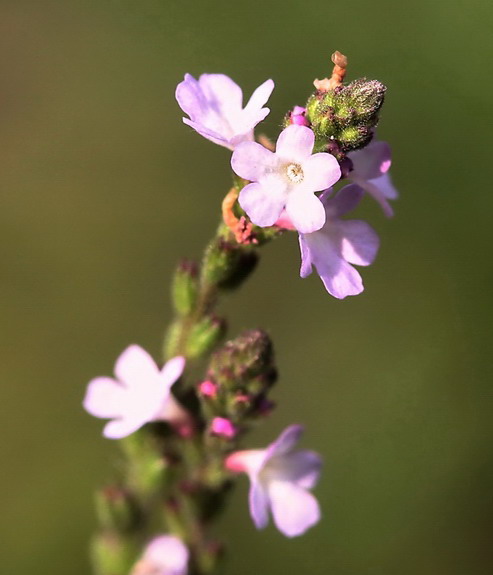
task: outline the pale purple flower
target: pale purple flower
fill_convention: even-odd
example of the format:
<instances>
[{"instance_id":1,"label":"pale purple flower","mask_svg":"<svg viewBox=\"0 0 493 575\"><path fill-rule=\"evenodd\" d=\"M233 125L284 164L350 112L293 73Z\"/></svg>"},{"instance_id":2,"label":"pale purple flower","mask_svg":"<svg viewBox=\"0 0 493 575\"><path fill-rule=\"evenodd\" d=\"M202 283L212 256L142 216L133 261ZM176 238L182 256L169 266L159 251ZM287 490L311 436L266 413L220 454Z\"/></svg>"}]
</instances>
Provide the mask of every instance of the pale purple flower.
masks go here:
<instances>
[{"instance_id":1,"label":"pale purple flower","mask_svg":"<svg viewBox=\"0 0 493 575\"><path fill-rule=\"evenodd\" d=\"M289 116L289 120L290 124L301 125L306 126L310 126L310 122L308 120L305 115L306 111L306 108L298 106L294 106L293 110L290 111Z\"/></svg>"},{"instance_id":2,"label":"pale purple flower","mask_svg":"<svg viewBox=\"0 0 493 575\"><path fill-rule=\"evenodd\" d=\"M183 542L177 537L169 535L162 535L153 539L147 546L142 556L141 560L137 563L132 571L131 575L187 575L188 569L189 551Z\"/></svg>"},{"instance_id":3,"label":"pale purple flower","mask_svg":"<svg viewBox=\"0 0 493 575\"><path fill-rule=\"evenodd\" d=\"M361 276L351 264L366 266L372 263L377 253L379 245L379 239L376 233L366 222L359 220L342 220L341 216L356 207L364 193L360 187L354 184L350 184L341 189L334 197L330 197L331 190L325 191L320 198L325 208L326 216L326 222L323 228L311 234L299 234L299 240L302 260L300 274L304 278L311 274L314 265L325 287L330 294L339 299L343 299L347 296L360 294L364 289Z\"/></svg>"},{"instance_id":4,"label":"pale purple flower","mask_svg":"<svg viewBox=\"0 0 493 575\"><path fill-rule=\"evenodd\" d=\"M365 148L351 152L347 155L351 160L353 165L353 169L348 175L348 179L362 187L364 190L375 198L382 208L387 217L393 217L393 209L388 200L397 199L398 193L392 183L390 176L388 172L391 165L391 149L387 142L377 140L373 140Z\"/></svg>"},{"instance_id":5,"label":"pale purple flower","mask_svg":"<svg viewBox=\"0 0 493 575\"><path fill-rule=\"evenodd\" d=\"M94 417L111 419L102 432L104 436L111 439L119 439L131 434L148 422L156 420L165 420L178 424L184 423L188 419L188 415L171 394L171 387L181 377L185 364L185 359L179 356L169 360L160 370L150 355L138 345L130 345L117 359L114 371L116 378L98 377L89 382L83 404L84 408Z\"/></svg>"},{"instance_id":6,"label":"pale purple flower","mask_svg":"<svg viewBox=\"0 0 493 575\"><path fill-rule=\"evenodd\" d=\"M257 88L253 93L247 105L243 108L243 97L241 88L228 76L221 74L204 74L199 77L198 81L189 74L186 73L184 81L178 84L175 96L181 108L190 118L183 118L183 122L190 126L203 136L217 144L233 150L239 143L253 140L253 128L266 117L271 110L263 107L269 98L274 88L274 82L269 79Z\"/></svg>"},{"instance_id":7,"label":"pale purple flower","mask_svg":"<svg viewBox=\"0 0 493 575\"><path fill-rule=\"evenodd\" d=\"M242 189L239 196L239 203L253 223L261 227L271 226L277 221L284 209L296 229L303 233L309 233L321 228L325 221L325 211L319 199L314 192L326 189L339 180L341 173L338 162L330 153L312 153L315 137L313 131L308 127L297 125L290 125L282 131L278 139L275 153L255 142L246 142L239 145L234 151L231 162L232 168L239 176L252 182Z\"/></svg>"},{"instance_id":8,"label":"pale purple flower","mask_svg":"<svg viewBox=\"0 0 493 575\"><path fill-rule=\"evenodd\" d=\"M265 449L235 452L226 459L226 467L231 471L247 473L250 479L249 505L252 518L256 527L261 530L268 524L269 508L277 527L285 536L292 537L300 535L320 520L320 511L318 502L308 490L314 487L318 479L322 463L319 455L309 450L294 450L294 446L299 440L303 431L302 426L292 425L285 429L278 438Z\"/></svg>"}]
</instances>

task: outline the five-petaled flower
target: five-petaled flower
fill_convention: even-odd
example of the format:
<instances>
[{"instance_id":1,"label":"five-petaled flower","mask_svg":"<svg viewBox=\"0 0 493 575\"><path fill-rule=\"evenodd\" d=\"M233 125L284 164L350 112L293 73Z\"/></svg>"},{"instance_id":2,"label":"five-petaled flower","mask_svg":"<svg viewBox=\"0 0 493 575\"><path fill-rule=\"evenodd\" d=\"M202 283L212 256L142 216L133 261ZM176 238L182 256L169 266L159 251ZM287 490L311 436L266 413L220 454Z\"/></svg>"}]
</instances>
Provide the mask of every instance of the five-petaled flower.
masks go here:
<instances>
[{"instance_id":1,"label":"five-petaled flower","mask_svg":"<svg viewBox=\"0 0 493 575\"><path fill-rule=\"evenodd\" d=\"M292 425L285 429L283 433L265 449L235 452L228 457L225 464L230 471L247 473L251 481L249 497L250 512L255 525L259 530L268 524L268 513L270 508L275 524L284 535L291 537L300 535L320 520L320 512L318 502L308 490L314 487L318 479L321 467L321 459L319 455L309 450L293 450L304 429L299 425Z\"/></svg>"},{"instance_id":2,"label":"five-petaled flower","mask_svg":"<svg viewBox=\"0 0 493 575\"><path fill-rule=\"evenodd\" d=\"M142 557L132 570L131 575L187 575L188 569L189 553L188 549L182 541L177 537L169 535L162 535L154 538L146 547Z\"/></svg>"},{"instance_id":3,"label":"five-petaled flower","mask_svg":"<svg viewBox=\"0 0 493 575\"><path fill-rule=\"evenodd\" d=\"M274 82L269 79L257 88L244 109L242 102L243 97L241 88L228 76L221 74L204 74L199 77L198 81L189 74L186 73L184 81L177 85L176 98L181 108L190 118L183 118L183 122L189 125L204 137L219 145L226 147L232 150L241 142L253 140L253 128L269 114L269 108L263 107L269 98L274 88Z\"/></svg>"},{"instance_id":4,"label":"five-petaled flower","mask_svg":"<svg viewBox=\"0 0 493 575\"><path fill-rule=\"evenodd\" d=\"M334 156L324 152L312 154L315 137L313 131L309 127L298 125L290 125L282 131L278 139L275 153L255 142L244 142L235 149L231 161L232 168L239 176L251 182L242 189L239 196L239 202L253 223L261 227L271 226L277 221L284 209L296 229L302 233L310 233L319 229L325 224L325 211L321 202L314 192L326 189L339 180L341 173L339 165Z\"/></svg>"},{"instance_id":5,"label":"five-petaled flower","mask_svg":"<svg viewBox=\"0 0 493 575\"><path fill-rule=\"evenodd\" d=\"M311 274L314 265L328 292L336 298L342 299L350 295L357 295L363 291L363 283L360 275L351 264L366 266L372 263L377 253L379 245L379 238L372 228L365 222L360 220L342 220L341 216L356 207L364 193L360 187L353 183L341 189L334 197L330 197L331 190L325 191L320 198L324 206L326 214L326 222L321 230L308 234L300 234L299 238L302 260L300 274L303 278Z\"/></svg>"},{"instance_id":6,"label":"five-petaled flower","mask_svg":"<svg viewBox=\"0 0 493 575\"><path fill-rule=\"evenodd\" d=\"M386 141L373 140L365 148L351 152L347 155L351 160L353 165L353 169L348 176L349 180L359 185L379 203L387 217L393 217L393 209L388 200L397 199L398 193L392 182L388 172L391 165L391 149Z\"/></svg>"},{"instance_id":7,"label":"five-petaled flower","mask_svg":"<svg viewBox=\"0 0 493 575\"><path fill-rule=\"evenodd\" d=\"M98 377L89 382L83 404L85 409L95 417L113 419L104 427L103 436L112 439L119 439L131 434L148 422L159 420L164 420L181 425L187 421L188 415L171 394L171 386L181 377L185 364L185 359L180 356L170 359L160 370L150 355L138 345L130 345L117 359L114 370L116 378Z\"/></svg>"}]
</instances>

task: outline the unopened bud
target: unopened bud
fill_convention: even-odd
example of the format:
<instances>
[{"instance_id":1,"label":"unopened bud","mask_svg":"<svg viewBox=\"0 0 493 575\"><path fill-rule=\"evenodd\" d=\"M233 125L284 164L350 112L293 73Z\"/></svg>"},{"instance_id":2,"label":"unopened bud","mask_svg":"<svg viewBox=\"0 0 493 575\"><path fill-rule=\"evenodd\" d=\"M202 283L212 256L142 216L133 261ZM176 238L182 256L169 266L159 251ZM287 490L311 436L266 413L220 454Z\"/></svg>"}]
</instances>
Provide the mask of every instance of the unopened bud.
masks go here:
<instances>
[{"instance_id":1,"label":"unopened bud","mask_svg":"<svg viewBox=\"0 0 493 575\"><path fill-rule=\"evenodd\" d=\"M224 320L215 316L204 316L198 323L193 326L188 336L186 347L186 356L189 358L196 358L205 355L215 347L223 337L226 330L226 325Z\"/></svg>"},{"instance_id":2,"label":"unopened bud","mask_svg":"<svg viewBox=\"0 0 493 575\"><path fill-rule=\"evenodd\" d=\"M137 556L138 550L133 538L122 537L113 532L104 532L94 538L91 544L91 552L92 562L95 567L96 573L103 575L110 575L122 573L128 573Z\"/></svg>"},{"instance_id":3,"label":"unopened bud","mask_svg":"<svg viewBox=\"0 0 493 575\"><path fill-rule=\"evenodd\" d=\"M110 530L114 530L122 533L132 530L140 520L136 503L127 491L115 486L111 486L99 490L96 494L96 509L99 521L102 527Z\"/></svg>"},{"instance_id":4,"label":"unopened bud","mask_svg":"<svg viewBox=\"0 0 493 575\"><path fill-rule=\"evenodd\" d=\"M231 289L236 287L242 283L254 269L257 263L258 258L255 252L250 248L244 246L236 242L230 242L223 238L219 237L209 245L204 258L202 274L206 283L218 286L225 289Z\"/></svg>"},{"instance_id":5,"label":"unopened bud","mask_svg":"<svg viewBox=\"0 0 493 575\"><path fill-rule=\"evenodd\" d=\"M186 316L192 312L196 304L198 296L198 273L197 264L190 260L183 260L177 268L173 279L172 290L172 298L175 309L181 315Z\"/></svg>"}]
</instances>

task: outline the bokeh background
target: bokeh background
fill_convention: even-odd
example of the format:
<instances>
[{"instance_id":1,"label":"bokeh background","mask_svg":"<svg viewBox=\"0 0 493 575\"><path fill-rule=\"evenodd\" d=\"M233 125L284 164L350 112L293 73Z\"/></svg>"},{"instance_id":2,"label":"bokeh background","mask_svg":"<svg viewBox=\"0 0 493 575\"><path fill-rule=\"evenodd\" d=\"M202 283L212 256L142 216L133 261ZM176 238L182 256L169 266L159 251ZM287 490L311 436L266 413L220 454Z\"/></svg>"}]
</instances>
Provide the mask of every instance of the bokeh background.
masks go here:
<instances>
[{"instance_id":1,"label":"bokeh background","mask_svg":"<svg viewBox=\"0 0 493 575\"><path fill-rule=\"evenodd\" d=\"M394 220L387 220L369 199L359 212L377 229L383 242L376 264L364 270L365 294L339 302L327 295L316 275L304 281L298 278L299 255L295 237L287 237L265 248L259 272L221 308L230 317L232 333L247 327L265 326L275 339L281 379L275 393L279 411L251 437L251 446L262 446L291 421L307 424L305 444L323 453L327 467L317 491L324 513L323 521L303 537L287 541L272 527L257 533L247 513L247 482L242 480L221 527L229 535L230 553L225 573L235 575L300 573L346 575L481 575L491 573L492 484L491 301L492 270L491 75L493 4L486 0L269 1L87 0L0 0L0 260L1 264L0 461L0 571L7 574L88 575L86 548L93 526L92 491L110 476L116 446L101 437L101 422L86 415L80 406L87 380L98 374L110 374L116 357L126 345L135 341L159 356L164 327L171 316L167 285L178 257L197 256L218 222L218 206L230 183L229 152L208 142L183 125L173 92L184 73L223 72L235 78L247 95L269 76L277 82L265 131L275 138L286 109L306 101L313 79L329 72L329 56L336 48L350 56L349 77L375 77L389 86L379 132L394 148L393 178L401 193Z\"/></svg>"}]
</instances>

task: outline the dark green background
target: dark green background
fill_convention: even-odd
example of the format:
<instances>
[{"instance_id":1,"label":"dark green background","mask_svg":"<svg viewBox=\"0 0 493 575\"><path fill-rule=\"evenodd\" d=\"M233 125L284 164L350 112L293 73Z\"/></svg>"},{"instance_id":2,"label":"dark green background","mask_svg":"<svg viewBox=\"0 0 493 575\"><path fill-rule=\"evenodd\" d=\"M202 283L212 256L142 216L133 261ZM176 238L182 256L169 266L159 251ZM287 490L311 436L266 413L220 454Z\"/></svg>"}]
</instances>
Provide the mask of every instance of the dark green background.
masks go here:
<instances>
[{"instance_id":1,"label":"dark green background","mask_svg":"<svg viewBox=\"0 0 493 575\"><path fill-rule=\"evenodd\" d=\"M362 210L383 240L376 264L364 270L365 294L339 302L326 294L317 276L302 281L298 276L299 256L295 237L286 237L265 249L259 272L222 308L231 318L232 330L260 326L269 329L276 342L281 379L274 395L280 408L251 439L251 446L262 446L290 422L307 423L305 444L324 453L325 471L318 489L324 520L302 538L288 541L272 528L256 533L247 512L245 479L236 493L221 528L228 532L231 552L226 574L443 575L491 574L492 481L491 370L492 195L491 185L492 3L487 0L338 2L109 0L0 1L0 189L1 335L0 388L1 456L0 571L7 574L88 575L86 544L94 525L91 492L109 476L115 445L100 436L102 423L85 414L80 405L88 379L110 373L117 355L131 342L140 343L158 358L164 326L170 318L167 287L174 264L180 256L197 256L218 221L218 206L230 183L229 152L208 142L183 125L173 92L184 73L223 72L234 78L248 94L269 76L276 84L265 129L274 138L284 112L294 104L304 104L314 78L327 74L329 56L336 48L350 56L350 78L366 75L389 85L379 136L391 142L394 150L393 178L401 193L394 220L387 221L369 199Z\"/></svg>"}]
</instances>

